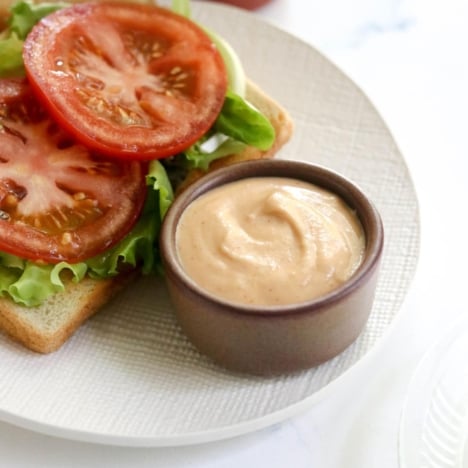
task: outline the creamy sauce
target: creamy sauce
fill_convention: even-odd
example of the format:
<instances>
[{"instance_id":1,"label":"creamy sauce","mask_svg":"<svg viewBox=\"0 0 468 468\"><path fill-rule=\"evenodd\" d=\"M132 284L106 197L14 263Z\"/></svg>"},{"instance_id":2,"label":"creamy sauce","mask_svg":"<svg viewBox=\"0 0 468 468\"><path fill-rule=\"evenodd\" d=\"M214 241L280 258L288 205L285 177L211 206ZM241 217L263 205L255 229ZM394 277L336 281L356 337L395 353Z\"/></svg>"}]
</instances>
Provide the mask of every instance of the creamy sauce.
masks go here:
<instances>
[{"instance_id":1,"label":"creamy sauce","mask_svg":"<svg viewBox=\"0 0 468 468\"><path fill-rule=\"evenodd\" d=\"M352 276L362 261L365 247L365 238L362 227L355 213L336 195L311 184L293 179L261 177L237 181L215 189L201 196L189 205L180 219L176 235L178 254L183 267L189 276L204 289L219 297L239 303L261 305L275 305L302 302L325 294L336 288Z\"/></svg>"}]
</instances>

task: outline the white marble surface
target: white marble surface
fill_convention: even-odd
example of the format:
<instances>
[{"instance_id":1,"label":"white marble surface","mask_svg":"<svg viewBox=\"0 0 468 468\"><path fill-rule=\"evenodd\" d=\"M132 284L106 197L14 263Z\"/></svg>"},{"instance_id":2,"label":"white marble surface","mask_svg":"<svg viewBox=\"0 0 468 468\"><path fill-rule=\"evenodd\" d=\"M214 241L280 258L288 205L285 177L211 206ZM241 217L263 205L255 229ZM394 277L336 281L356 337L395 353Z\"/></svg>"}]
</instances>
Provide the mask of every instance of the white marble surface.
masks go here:
<instances>
[{"instance_id":1,"label":"white marble surface","mask_svg":"<svg viewBox=\"0 0 468 468\"><path fill-rule=\"evenodd\" d=\"M401 317L365 364L348 376L344 384L307 412L283 423L251 435L205 445L162 449L131 449L100 446L57 439L28 431L0 422L0 466L17 467L214 467L218 468L257 467L394 468L399 466L399 425L408 385L418 362L429 347L458 316L468 313L466 302L467 226L465 219L468 185L465 181L468 170L467 150L468 60L466 49L468 42L468 2L464 0L326 0L273 0L271 4L254 13L315 45L354 79L372 100L392 131L410 167L420 200L422 228L422 240L420 266Z\"/></svg>"}]
</instances>

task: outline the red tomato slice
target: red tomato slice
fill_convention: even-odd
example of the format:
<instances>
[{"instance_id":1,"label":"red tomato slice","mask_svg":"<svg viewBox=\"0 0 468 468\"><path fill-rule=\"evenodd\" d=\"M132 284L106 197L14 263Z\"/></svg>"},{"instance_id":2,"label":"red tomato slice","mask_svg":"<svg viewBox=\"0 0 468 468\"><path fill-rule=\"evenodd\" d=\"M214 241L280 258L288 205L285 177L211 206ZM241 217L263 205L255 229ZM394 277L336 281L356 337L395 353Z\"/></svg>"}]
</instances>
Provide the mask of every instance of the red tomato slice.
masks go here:
<instances>
[{"instance_id":1,"label":"red tomato slice","mask_svg":"<svg viewBox=\"0 0 468 468\"><path fill-rule=\"evenodd\" d=\"M192 22L163 8L145 5L117 3L90 3L75 5L52 14L36 25L27 38L24 47L24 60L28 76L38 95L57 122L84 144L104 154L123 158L148 160L173 155L187 148L210 128L221 109L227 88L227 78L222 58L206 34Z\"/></svg>"},{"instance_id":2,"label":"red tomato slice","mask_svg":"<svg viewBox=\"0 0 468 468\"><path fill-rule=\"evenodd\" d=\"M145 172L141 163L106 159L92 154L83 146L75 143L55 122L50 119L44 109L37 101L25 81L11 80L0 80L0 250L27 259L56 263L60 261L77 262L93 256L107 249L123 238L134 225L141 211L146 196Z\"/></svg>"}]
</instances>

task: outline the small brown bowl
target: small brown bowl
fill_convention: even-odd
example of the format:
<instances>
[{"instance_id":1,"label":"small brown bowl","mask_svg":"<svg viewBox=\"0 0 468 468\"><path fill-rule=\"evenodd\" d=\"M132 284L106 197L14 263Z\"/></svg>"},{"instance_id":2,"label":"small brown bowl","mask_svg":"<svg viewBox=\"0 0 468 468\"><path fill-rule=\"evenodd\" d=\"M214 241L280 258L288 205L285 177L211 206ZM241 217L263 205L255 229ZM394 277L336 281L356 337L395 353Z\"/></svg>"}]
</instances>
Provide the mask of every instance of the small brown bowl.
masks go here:
<instances>
[{"instance_id":1,"label":"small brown bowl","mask_svg":"<svg viewBox=\"0 0 468 468\"><path fill-rule=\"evenodd\" d=\"M356 340L366 323L372 307L383 246L384 236L381 218L373 205L358 187L340 175L322 167L303 162L282 160L261 160L241 163L215 171L201 179L179 195L167 213L161 230L160 245L167 285L177 318L183 330L192 342L201 352L228 369L258 375L272 375L297 371L313 367L338 355ZM305 302L271 306L252 306L233 303L214 296L200 287L186 274L179 259L176 246L176 231L179 220L186 207L199 196L212 189L227 183L246 178L263 176L294 178L317 185L337 194L356 212L364 230L366 245L363 261L350 279L341 286L324 296Z\"/></svg>"}]
</instances>

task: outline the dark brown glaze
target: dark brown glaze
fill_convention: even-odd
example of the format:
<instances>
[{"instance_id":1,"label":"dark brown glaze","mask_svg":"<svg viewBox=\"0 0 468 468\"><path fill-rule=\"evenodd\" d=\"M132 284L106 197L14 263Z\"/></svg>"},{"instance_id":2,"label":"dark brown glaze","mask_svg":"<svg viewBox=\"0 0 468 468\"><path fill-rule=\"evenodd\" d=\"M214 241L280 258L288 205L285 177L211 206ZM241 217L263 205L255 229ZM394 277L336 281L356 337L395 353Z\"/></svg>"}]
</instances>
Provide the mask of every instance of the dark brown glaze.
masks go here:
<instances>
[{"instance_id":1,"label":"dark brown glaze","mask_svg":"<svg viewBox=\"0 0 468 468\"><path fill-rule=\"evenodd\" d=\"M175 312L183 330L198 349L219 364L231 370L259 375L274 375L294 372L315 366L338 355L356 340L366 323L372 308L384 242L384 232L380 216L373 204L357 186L339 174L322 167L303 162L280 160L261 160L240 163L214 172L197 182L178 197L167 214L162 227L160 245L166 280ZM185 208L200 195L220 185L245 178L262 177L290 177L318 185L339 195L355 210L363 226L366 237L366 252L362 263L351 279L335 290L323 297L302 303L279 306L249 306L231 303L208 293L196 285L185 273L178 259L175 234L178 221Z\"/></svg>"}]
</instances>

